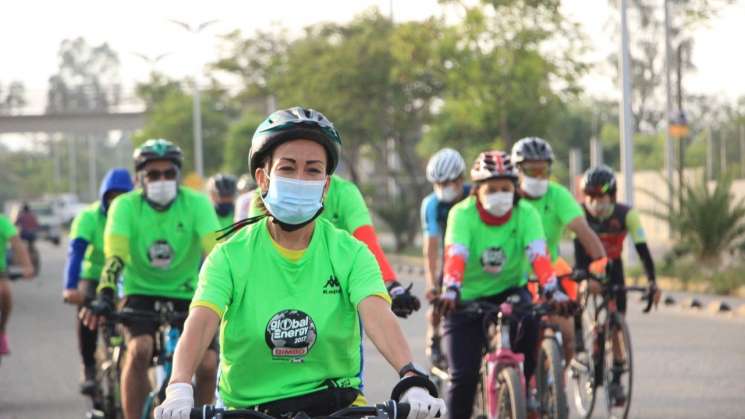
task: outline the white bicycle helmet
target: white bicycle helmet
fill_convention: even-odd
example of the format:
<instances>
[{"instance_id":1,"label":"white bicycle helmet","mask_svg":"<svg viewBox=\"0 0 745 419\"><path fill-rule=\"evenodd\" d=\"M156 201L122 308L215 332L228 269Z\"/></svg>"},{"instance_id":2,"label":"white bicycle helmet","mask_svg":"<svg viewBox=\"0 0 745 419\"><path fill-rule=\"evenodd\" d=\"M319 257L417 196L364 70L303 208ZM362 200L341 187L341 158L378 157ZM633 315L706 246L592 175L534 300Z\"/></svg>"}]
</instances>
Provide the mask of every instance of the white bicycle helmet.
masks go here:
<instances>
[{"instance_id":1,"label":"white bicycle helmet","mask_svg":"<svg viewBox=\"0 0 745 419\"><path fill-rule=\"evenodd\" d=\"M427 180L431 183L439 183L449 181L456 179L462 175L466 168L465 162L461 155L457 151L450 148L445 148L440 150L431 157L427 165L426 172Z\"/></svg>"}]
</instances>

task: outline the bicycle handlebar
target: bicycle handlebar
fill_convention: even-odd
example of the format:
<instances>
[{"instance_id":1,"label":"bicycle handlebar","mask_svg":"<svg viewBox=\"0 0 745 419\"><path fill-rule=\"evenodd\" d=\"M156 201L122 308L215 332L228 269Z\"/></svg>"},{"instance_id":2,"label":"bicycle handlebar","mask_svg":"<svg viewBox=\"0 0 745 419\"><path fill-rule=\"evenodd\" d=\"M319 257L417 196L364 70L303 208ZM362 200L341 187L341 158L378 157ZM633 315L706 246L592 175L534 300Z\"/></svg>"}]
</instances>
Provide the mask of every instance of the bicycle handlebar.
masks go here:
<instances>
[{"instance_id":1,"label":"bicycle handlebar","mask_svg":"<svg viewBox=\"0 0 745 419\"><path fill-rule=\"evenodd\" d=\"M388 419L404 419L409 415L410 405L407 403L400 403L390 400L385 403L374 406L370 406L348 407L335 412L327 416L314 417L313 419L365 418ZM190 419L236 418L251 419L277 419L272 416L257 410L246 409L228 410L210 405L205 405L200 408L192 408L190 415ZM309 417L300 412L292 417L296 419Z\"/></svg>"},{"instance_id":2,"label":"bicycle handlebar","mask_svg":"<svg viewBox=\"0 0 745 419\"><path fill-rule=\"evenodd\" d=\"M120 311L111 313L105 316L108 319L113 321L120 322L129 320L150 321L156 322L162 324L184 321L188 317L188 312L164 311L164 312L140 310L125 307Z\"/></svg>"},{"instance_id":3,"label":"bicycle handlebar","mask_svg":"<svg viewBox=\"0 0 745 419\"><path fill-rule=\"evenodd\" d=\"M644 297L647 303L642 313L649 313L654 303L656 287L629 286L613 284L608 284L607 278L598 276L593 273L583 269L574 269L570 274L562 275L557 278L562 279L568 279L576 282L580 282L587 279L598 281L604 286L612 292L621 292L626 291L647 293Z\"/></svg>"}]
</instances>

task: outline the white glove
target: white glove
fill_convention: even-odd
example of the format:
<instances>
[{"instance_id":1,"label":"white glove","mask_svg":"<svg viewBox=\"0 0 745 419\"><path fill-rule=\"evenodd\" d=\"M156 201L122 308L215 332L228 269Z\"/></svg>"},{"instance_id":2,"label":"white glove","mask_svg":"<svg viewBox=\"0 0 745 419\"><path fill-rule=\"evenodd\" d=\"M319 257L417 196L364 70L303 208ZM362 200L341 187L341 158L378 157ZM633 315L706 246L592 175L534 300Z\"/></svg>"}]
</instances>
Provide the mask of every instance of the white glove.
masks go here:
<instances>
[{"instance_id":1,"label":"white glove","mask_svg":"<svg viewBox=\"0 0 745 419\"><path fill-rule=\"evenodd\" d=\"M156 407L154 413L155 419L189 419L190 413L194 405L193 390L192 385L188 383L172 383L167 386L165 392L167 397L162 404Z\"/></svg>"},{"instance_id":2,"label":"white glove","mask_svg":"<svg viewBox=\"0 0 745 419\"><path fill-rule=\"evenodd\" d=\"M447 412L444 400L438 398L432 397L426 389L421 387L412 387L403 394L399 401L410 405L410 410L407 419L433 419L437 417L444 417Z\"/></svg>"},{"instance_id":3,"label":"white glove","mask_svg":"<svg viewBox=\"0 0 745 419\"><path fill-rule=\"evenodd\" d=\"M559 303L569 301L569 297L564 293L560 289L558 285L558 279L554 276L548 280L545 287L545 291L551 293L551 299Z\"/></svg>"}]
</instances>

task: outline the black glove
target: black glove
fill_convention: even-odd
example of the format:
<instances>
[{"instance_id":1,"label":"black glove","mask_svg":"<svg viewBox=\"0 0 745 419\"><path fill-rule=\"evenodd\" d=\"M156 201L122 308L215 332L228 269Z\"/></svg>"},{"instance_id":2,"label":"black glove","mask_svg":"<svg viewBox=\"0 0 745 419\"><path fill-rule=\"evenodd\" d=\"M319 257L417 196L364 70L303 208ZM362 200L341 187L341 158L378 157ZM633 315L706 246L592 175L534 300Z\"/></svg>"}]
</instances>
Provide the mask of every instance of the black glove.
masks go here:
<instances>
[{"instance_id":1,"label":"black glove","mask_svg":"<svg viewBox=\"0 0 745 419\"><path fill-rule=\"evenodd\" d=\"M90 302L90 309L92 314L96 315L107 316L111 314L115 311L115 307L114 296L113 290L107 288L102 290L95 299Z\"/></svg>"},{"instance_id":2,"label":"black glove","mask_svg":"<svg viewBox=\"0 0 745 419\"><path fill-rule=\"evenodd\" d=\"M649 313L655 304L655 297L658 292L658 288L655 280L649 282L647 293L645 298L647 301L647 306L643 309L643 313Z\"/></svg>"},{"instance_id":3,"label":"black glove","mask_svg":"<svg viewBox=\"0 0 745 419\"><path fill-rule=\"evenodd\" d=\"M412 313L420 309L421 304L418 298L410 293L413 283L406 288L396 281L393 281L388 287L388 292L392 299L392 303L391 308L395 315L402 318L407 318Z\"/></svg>"}]
</instances>

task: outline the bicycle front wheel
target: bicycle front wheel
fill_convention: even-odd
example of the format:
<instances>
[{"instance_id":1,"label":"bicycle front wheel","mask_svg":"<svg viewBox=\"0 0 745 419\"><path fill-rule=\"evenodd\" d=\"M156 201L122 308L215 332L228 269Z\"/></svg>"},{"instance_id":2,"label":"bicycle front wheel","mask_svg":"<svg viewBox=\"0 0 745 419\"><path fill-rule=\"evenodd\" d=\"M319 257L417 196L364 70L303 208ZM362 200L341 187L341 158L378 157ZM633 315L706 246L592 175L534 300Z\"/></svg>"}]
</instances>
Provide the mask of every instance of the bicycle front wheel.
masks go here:
<instances>
[{"instance_id":1,"label":"bicycle front wheel","mask_svg":"<svg viewBox=\"0 0 745 419\"><path fill-rule=\"evenodd\" d=\"M566 397L563 374L562 357L563 353L557 340L551 337L543 338L538 356L536 375L536 379L537 393L540 404L541 417L547 419L564 419L568 418L568 407Z\"/></svg>"},{"instance_id":2,"label":"bicycle front wheel","mask_svg":"<svg viewBox=\"0 0 745 419\"><path fill-rule=\"evenodd\" d=\"M497 409L495 417L502 419L525 419L527 414L525 390L520 379L520 371L516 368L503 368L499 373L497 377L497 400Z\"/></svg>"},{"instance_id":3,"label":"bicycle front wheel","mask_svg":"<svg viewBox=\"0 0 745 419\"><path fill-rule=\"evenodd\" d=\"M633 359L630 332L623 316L618 313L613 313L610 317L608 324L610 332L606 334L604 365L604 383L607 412L609 418L626 419L630 410L633 381Z\"/></svg>"},{"instance_id":4,"label":"bicycle front wheel","mask_svg":"<svg viewBox=\"0 0 745 419\"><path fill-rule=\"evenodd\" d=\"M584 419L591 419L596 399L596 390L601 383L596 378L596 359L593 355L593 350L599 350L599 342L596 342L597 337L594 332L596 315L601 301L600 296L585 293L582 298L583 304L583 309L576 325L575 335L578 340L579 344L569 365L570 385L574 408L578 416Z\"/></svg>"}]
</instances>

